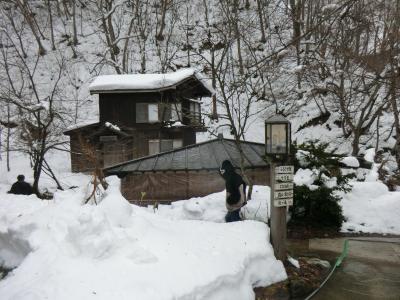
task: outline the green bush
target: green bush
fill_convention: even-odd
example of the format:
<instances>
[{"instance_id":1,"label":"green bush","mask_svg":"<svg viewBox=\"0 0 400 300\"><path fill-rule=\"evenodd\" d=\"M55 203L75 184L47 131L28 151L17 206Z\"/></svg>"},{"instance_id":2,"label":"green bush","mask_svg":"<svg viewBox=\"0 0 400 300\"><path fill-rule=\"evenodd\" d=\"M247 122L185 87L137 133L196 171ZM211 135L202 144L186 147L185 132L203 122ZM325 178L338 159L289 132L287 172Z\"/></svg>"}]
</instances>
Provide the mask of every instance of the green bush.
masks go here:
<instances>
[{"instance_id":1,"label":"green bush","mask_svg":"<svg viewBox=\"0 0 400 300\"><path fill-rule=\"evenodd\" d=\"M292 215L291 222L295 223L299 223L303 225L308 225L313 227L317 227L321 226L326 227L333 227L339 230L344 219L341 206L338 204L339 198L332 193L332 189L322 186L317 189L312 191L307 186L295 186L294 191L294 204L291 209Z\"/></svg>"},{"instance_id":2,"label":"green bush","mask_svg":"<svg viewBox=\"0 0 400 300\"><path fill-rule=\"evenodd\" d=\"M315 142L307 142L309 143L293 147L296 155L294 155L295 159L294 163L296 171L301 168L313 170L315 177L312 190L307 185L294 186L294 202L291 208L291 224L299 224L312 227L330 227L339 230L344 219L341 206L338 203L340 199L334 192L339 190L347 192L351 189L347 181L355 175L342 175L340 169L339 164L340 156L326 150L329 145ZM336 178L336 185L331 185L326 183L334 177Z\"/></svg>"}]
</instances>

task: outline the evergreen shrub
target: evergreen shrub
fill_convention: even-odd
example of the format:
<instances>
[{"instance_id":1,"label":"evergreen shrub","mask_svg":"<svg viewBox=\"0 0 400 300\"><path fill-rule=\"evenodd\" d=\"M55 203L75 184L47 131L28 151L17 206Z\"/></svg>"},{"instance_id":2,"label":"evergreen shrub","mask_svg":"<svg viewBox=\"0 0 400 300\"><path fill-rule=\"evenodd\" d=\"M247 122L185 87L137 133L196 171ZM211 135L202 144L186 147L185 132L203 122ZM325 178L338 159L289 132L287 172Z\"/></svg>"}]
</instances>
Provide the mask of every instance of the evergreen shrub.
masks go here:
<instances>
[{"instance_id":1,"label":"evergreen shrub","mask_svg":"<svg viewBox=\"0 0 400 300\"><path fill-rule=\"evenodd\" d=\"M312 227L328 227L339 230L344 219L341 206L339 204L340 197L334 192L339 191L349 192L351 188L348 184L348 180L355 175L342 175L339 165L339 160L343 157L332 152L327 151L328 144L321 143L316 141L312 141L298 146L295 144L293 148L295 160L294 159L295 172L300 169L309 169L313 171L313 183L308 185L294 185L294 201L293 205L290 209L291 215L290 223Z\"/></svg>"}]
</instances>

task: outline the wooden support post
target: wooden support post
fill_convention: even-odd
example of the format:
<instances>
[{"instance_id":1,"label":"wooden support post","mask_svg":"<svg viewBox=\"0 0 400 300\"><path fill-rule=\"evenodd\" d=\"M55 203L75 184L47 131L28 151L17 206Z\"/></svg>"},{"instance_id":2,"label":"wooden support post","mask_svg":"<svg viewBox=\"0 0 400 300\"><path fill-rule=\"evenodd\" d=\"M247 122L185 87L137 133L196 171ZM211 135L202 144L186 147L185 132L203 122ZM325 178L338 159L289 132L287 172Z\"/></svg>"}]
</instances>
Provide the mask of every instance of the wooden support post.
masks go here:
<instances>
[{"instance_id":1,"label":"wooden support post","mask_svg":"<svg viewBox=\"0 0 400 300\"><path fill-rule=\"evenodd\" d=\"M271 185L270 208L270 237L276 258L283 261L285 260L287 255L286 244L287 231L286 216L286 206L281 207L277 207L274 205L275 183L276 183L275 174L276 176L275 169L279 164L273 161L270 166L271 178Z\"/></svg>"}]
</instances>

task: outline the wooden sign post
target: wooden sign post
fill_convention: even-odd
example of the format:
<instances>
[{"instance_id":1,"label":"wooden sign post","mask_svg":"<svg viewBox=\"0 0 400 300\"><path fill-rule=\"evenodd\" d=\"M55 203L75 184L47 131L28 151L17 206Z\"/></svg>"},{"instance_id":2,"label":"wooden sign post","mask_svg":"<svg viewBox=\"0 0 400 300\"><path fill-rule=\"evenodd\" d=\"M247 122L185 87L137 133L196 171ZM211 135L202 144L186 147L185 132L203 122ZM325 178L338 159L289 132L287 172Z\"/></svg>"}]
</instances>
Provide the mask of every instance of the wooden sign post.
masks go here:
<instances>
[{"instance_id":1,"label":"wooden sign post","mask_svg":"<svg viewBox=\"0 0 400 300\"><path fill-rule=\"evenodd\" d=\"M275 162L271 162L271 202L270 200L271 213L270 220L271 240L274 250L275 255L277 259L284 260L286 259L287 252L286 247L286 239L287 229L286 220L287 206L293 205L293 182L294 166L286 166L280 165Z\"/></svg>"},{"instance_id":2,"label":"wooden sign post","mask_svg":"<svg viewBox=\"0 0 400 300\"><path fill-rule=\"evenodd\" d=\"M293 205L293 182L294 166L288 165L282 165L290 159L291 131L291 122L281 115L275 115L265 121L265 130L266 156L270 158L271 176L270 217L270 232L271 242L273 246L275 255L279 260L286 260L286 236L287 232L286 219L287 206Z\"/></svg>"}]
</instances>

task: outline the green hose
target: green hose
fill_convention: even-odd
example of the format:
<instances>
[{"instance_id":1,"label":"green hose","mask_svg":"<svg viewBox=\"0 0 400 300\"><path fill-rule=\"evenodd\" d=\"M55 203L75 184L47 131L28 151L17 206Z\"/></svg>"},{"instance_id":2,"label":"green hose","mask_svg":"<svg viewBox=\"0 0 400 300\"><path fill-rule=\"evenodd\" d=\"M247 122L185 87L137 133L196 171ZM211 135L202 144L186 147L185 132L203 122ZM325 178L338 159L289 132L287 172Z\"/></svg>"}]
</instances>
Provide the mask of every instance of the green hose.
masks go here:
<instances>
[{"instance_id":1,"label":"green hose","mask_svg":"<svg viewBox=\"0 0 400 300\"><path fill-rule=\"evenodd\" d=\"M335 263L331 271L325 279L318 288L311 293L305 300L307 300L311 299L314 295L318 293L318 292L325 284L330 278L333 274L337 267L339 267L348 253L348 242L347 238L344 242L343 247L343 249L340 256L337 258Z\"/></svg>"},{"instance_id":2,"label":"green hose","mask_svg":"<svg viewBox=\"0 0 400 300\"><path fill-rule=\"evenodd\" d=\"M342 262L345 257L347 256L348 252L348 241L347 238L344 242L343 249L341 255L337 258L334 268L335 268L341 265Z\"/></svg>"}]
</instances>

